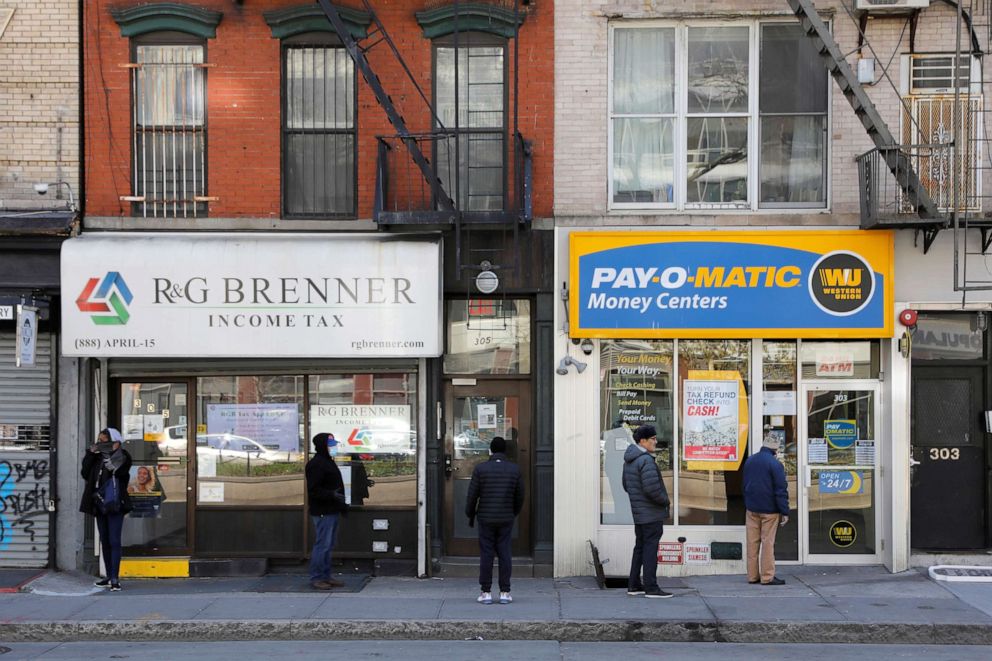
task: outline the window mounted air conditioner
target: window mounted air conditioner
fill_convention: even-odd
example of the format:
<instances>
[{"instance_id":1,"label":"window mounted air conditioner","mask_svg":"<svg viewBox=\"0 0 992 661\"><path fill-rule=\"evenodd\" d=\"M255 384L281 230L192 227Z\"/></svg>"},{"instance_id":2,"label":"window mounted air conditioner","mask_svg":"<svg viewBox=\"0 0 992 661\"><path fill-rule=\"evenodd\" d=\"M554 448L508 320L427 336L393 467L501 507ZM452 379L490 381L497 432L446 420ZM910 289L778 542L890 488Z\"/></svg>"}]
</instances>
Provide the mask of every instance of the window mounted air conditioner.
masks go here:
<instances>
[{"instance_id":1,"label":"window mounted air conditioner","mask_svg":"<svg viewBox=\"0 0 992 661\"><path fill-rule=\"evenodd\" d=\"M856 9L872 13L893 13L906 12L929 7L931 0L856 0Z\"/></svg>"}]
</instances>

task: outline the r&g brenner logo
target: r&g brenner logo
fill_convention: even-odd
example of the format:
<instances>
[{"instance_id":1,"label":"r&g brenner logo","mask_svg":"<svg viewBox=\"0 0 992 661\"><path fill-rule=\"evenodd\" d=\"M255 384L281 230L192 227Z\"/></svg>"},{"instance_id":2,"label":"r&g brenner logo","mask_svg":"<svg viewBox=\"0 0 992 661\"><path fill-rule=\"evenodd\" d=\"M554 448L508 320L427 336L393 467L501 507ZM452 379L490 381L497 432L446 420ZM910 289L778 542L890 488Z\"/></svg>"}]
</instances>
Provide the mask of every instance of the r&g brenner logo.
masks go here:
<instances>
[{"instance_id":1,"label":"r&g brenner logo","mask_svg":"<svg viewBox=\"0 0 992 661\"><path fill-rule=\"evenodd\" d=\"M92 314L91 318L95 325L125 325L130 317L127 306L132 302L133 296L123 278L119 272L108 272L101 281L99 278L90 278L76 302L77 306L81 312L100 313L105 314Z\"/></svg>"},{"instance_id":2,"label":"r&g brenner logo","mask_svg":"<svg viewBox=\"0 0 992 661\"><path fill-rule=\"evenodd\" d=\"M813 266L809 275L808 285L810 296L820 309L833 316L849 316L861 311L871 301L875 288L874 272L869 264L861 256L849 251L836 251L822 256Z\"/></svg>"}]
</instances>

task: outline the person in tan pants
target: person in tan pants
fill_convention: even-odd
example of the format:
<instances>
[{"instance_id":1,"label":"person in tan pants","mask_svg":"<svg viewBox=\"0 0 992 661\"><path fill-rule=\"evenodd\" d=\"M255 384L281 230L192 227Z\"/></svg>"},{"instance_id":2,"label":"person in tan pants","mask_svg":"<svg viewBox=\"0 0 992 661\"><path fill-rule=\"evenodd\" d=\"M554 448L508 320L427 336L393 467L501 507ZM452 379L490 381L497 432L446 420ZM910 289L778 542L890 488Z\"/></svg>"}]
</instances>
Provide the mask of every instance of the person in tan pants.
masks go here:
<instances>
[{"instance_id":1,"label":"person in tan pants","mask_svg":"<svg viewBox=\"0 0 992 661\"><path fill-rule=\"evenodd\" d=\"M760 451L746 460L743 471L743 485L746 519L747 571L749 584L781 585L786 582L775 575L774 545L777 529L787 523L789 511L787 484L783 465L775 458L779 447L778 438L767 436Z\"/></svg>"}]
</instances>

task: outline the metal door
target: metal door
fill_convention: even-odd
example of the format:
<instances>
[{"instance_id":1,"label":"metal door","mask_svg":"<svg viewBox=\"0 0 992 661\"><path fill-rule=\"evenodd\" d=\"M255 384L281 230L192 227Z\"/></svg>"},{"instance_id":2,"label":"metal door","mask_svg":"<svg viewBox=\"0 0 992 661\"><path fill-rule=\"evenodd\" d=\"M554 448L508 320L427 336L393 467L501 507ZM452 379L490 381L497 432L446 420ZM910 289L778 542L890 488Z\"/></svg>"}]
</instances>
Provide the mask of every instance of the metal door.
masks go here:
<instances>
[{"instance_id":1,"label":"metal door","mask_svg":"<svg viewBox=\"0 0 992 661\"><path fill-rule=\"evenodd\" d=\"M984 548L986 536L985 525L985 437L982 424L982 367L937 367L913 366L912 386L911 547L923 550L970 550Z\"/></svg>"},{"instance_id":2,"label":"metal door","mask_svg":"<svg viewBox=\"0 0 992 661\"><path fill-rule=\"evenodd\" d=\"M514 555L529 553L529 508L530 496L529 479L531 419L530 410L529 381L483 381L474 386L448 386L446 399L445 472L445 539L446 553L450 555L474 555L478 553L477 530L469 527L464 511L468 487L474 467L479 463L489 459L489 444L494 437L501 436L507 441L509 459L520 466L524 483L526 496L523 508L514 525L512 544Z\"/></svg>"}]
</instances>

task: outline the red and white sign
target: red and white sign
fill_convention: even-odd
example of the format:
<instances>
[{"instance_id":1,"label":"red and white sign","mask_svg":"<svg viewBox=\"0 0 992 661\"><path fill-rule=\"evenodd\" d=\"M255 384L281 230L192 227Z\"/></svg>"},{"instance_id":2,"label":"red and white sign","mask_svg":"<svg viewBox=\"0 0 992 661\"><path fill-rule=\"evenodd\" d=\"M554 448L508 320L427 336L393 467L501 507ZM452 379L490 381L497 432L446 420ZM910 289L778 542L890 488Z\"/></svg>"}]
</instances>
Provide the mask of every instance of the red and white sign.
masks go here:
<instances>
[{"instance_id":1,"label":"red and white sign","mask_svg":"<svg viewBox=\"0 0 992 661\"><path fill-rule=\"evenodd\" d=\"M668 564L679 565L683 564L683 544L680 542L659 542L657 558L659 564Z\"/></svg>"},{"instance_id":2,"label":"red and white sign","mask_svg":"<svg viewBox=\"0 0 992 661\"><path fill-rule=\"evenodd\" d=\"M706 543L685 543L685 564L711 564L711 558L710 545Z\"/></svg>"},{"instance_id":3,"label":"red and white sign","mask_svg":"<svg viewBox=\"0 0 992 661\"><path fill-rule=\"evenodd\" d=\"M830 353L821 353L817 352L815 359L815 373L817 377L854 377L854 355L851 353L834 352Z\"/></svg>"}]
</instances>

